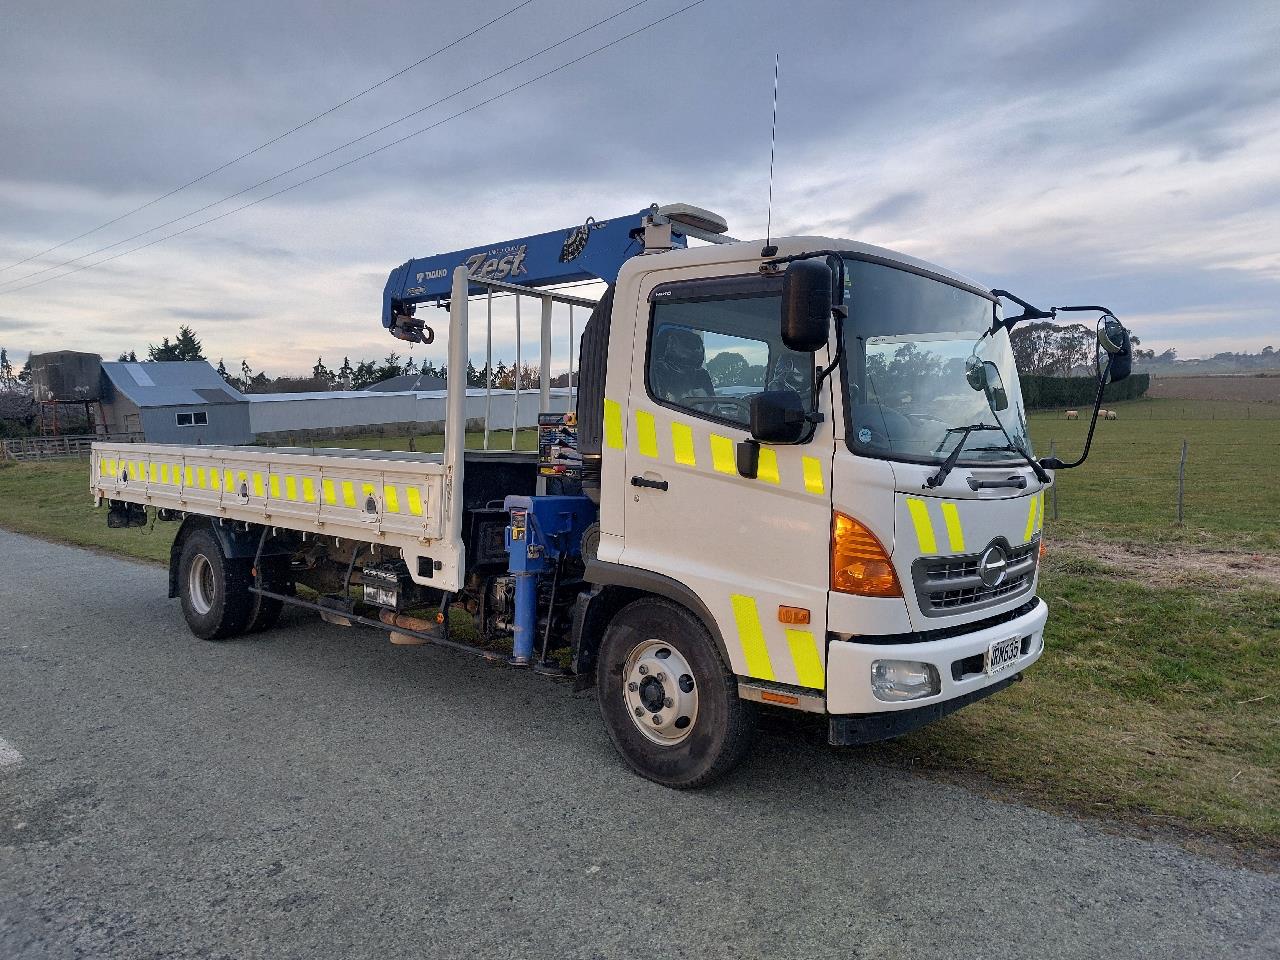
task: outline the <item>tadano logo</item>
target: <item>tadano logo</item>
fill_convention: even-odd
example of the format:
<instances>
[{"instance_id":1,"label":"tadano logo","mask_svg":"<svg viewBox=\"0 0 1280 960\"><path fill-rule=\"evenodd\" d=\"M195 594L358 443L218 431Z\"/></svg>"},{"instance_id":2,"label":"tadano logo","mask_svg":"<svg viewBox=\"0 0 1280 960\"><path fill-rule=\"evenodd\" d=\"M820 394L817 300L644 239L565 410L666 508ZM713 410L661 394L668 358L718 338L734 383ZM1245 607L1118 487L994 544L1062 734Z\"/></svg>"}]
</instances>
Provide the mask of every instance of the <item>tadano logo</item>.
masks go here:
<instances>
[{"instance_id":1,"label":"tadano logo","mask_svg":"<svg viewBox=\"0 0 1280 960\"><path fill-rule=\"evenodd\" d=\"M440 268L435 270L420 272L416 274L416 282L422 283L428 280L442 278L448 274L447 268Z\"/></svg>"}]
</instances>

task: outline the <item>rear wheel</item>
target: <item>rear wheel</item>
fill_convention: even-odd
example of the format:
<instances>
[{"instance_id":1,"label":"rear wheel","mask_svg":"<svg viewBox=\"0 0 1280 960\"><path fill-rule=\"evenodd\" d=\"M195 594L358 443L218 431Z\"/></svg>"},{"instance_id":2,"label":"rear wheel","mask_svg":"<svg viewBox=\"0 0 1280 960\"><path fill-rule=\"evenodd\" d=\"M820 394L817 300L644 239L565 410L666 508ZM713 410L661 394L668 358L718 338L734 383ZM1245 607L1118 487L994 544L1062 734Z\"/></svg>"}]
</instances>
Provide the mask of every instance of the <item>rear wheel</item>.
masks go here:
<instances>
[{"instance_id":1,"label":"rear wheel","mask_svg":"<svg viewBox=\"0 0 1280 960\"><path fill-rule=\"evenodd\" d=\"M660 598L646 598L630 604L613 617L602 641L597 668L597 684L602 714L610 736L625 761L640 775L675 789L705 786L726 774L742 759L750 745L755 716L753 706L739 698L736 681L702 624L685 608Z\"/></svg>"},{"instance_id":2,"label":"rear wheel","mask_svg":"<svg viewBox=\"0 0 1280 960\"><path fill-rule=\"evenodd\" d=\"M183 545L179 565L179 594L185 619L194 635L207 640L221 640L244 633L255 613L255 596L248 589L252 581L249 561L226 559L215 535L209 530L197 530L191 534Z\"/></svg>"}]
</instances>

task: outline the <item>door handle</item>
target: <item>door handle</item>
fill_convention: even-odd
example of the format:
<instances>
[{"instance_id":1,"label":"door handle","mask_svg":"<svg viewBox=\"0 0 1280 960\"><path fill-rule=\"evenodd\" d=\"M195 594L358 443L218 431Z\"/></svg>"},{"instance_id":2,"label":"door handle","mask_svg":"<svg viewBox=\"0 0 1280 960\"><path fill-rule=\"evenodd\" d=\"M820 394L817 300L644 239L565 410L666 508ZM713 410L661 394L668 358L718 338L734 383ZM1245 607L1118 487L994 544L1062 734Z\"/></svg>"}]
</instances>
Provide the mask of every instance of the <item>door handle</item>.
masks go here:
<instances>
[{"instance_id":1,"label":"door handle","mask_svg":"<svg viewBox=\"0 0 1280 960\"><path fill-rule=\"evenodd\" d=\"M668 482L664 480L654 480L641 476L633 476L630 481L633 486L640 487L650 488L662 491L667 491L669 486Z\"/></svg>"},{"instance_id":2,"label":"door handle","mask_svg":"<svg viewBox=\"0 0 1280 960\"><path fill-rule=\"evenodd\" d=\"M1025 476L1018 475L1002 479L977 479L973 477L968 478L968 484L972 490L1007 488L1025 489L1027 485L1027 480Z\"/></svg>"}]
</instances>

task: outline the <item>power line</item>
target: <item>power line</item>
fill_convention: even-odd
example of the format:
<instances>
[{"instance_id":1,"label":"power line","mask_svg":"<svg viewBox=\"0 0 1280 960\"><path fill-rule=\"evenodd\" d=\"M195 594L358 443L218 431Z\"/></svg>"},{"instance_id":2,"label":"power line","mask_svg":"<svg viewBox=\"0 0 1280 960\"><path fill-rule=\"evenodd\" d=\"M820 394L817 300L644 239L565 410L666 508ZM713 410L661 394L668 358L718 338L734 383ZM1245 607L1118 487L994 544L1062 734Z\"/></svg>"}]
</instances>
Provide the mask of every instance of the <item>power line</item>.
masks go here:
<instances>
[{"instance_id":1,"label":"power line","mask_svg":"<svg viewBox=\"0 0 1280 960\"><path fill-rule=\"evenodd\" d=\"M2 292L13 293L64 278L85 269L96 267L187 233L299 188L393 147L512 94L667 21L705 2L705 0L695 0L664 16L538 75L433 123L272 193L182 229L92 263L83 264L55 277L49 277Z\"/></svg>"},{"instance_id":2,"label":"power line","mask_svg":"<svg viewBox=\"0 0 1280 960\"><path fill-rule=\"evenodd\" d=\"M501 21L535 0L524 0L499 16L440 47L411 64L301 123L203 174L153 199L83 233L16 262L0 268L0 273L36 259L102 230L160 202L210 177L280 141L416 68L442 53Z\"/></svg>"},{"instance_id":3,"label":"power line","mask_svg":"<svg viewBox=\"0 0 1280 960\"><path fill-rule=\"evenodd\" d=\"M54 271L123 245L180 222L279 179L367 139L482 85L639 7L650 0L636 0L628 6L485 77L398 118L309 159L221 198L135 234L69 259L0 283L0 293L7 293L25 287L15 286L35 277Z\"/></svg>"}]
</instances>

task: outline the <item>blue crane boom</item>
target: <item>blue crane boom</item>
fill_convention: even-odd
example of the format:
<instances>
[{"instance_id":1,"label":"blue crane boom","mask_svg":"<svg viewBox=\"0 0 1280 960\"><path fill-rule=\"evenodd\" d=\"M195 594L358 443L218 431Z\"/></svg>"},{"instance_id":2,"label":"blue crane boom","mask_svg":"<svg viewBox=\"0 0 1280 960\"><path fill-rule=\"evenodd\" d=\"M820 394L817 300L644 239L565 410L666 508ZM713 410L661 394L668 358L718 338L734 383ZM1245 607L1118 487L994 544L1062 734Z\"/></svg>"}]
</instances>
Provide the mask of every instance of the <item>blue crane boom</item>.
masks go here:
<instances>
[{"instance_id":1,"label":"blue crane boom","mask_svg":"<svg viewBox=\"0 0 1280 960\"><path fill-rule=\"evenodd\" d=\"M384 289L382 323L395 336L415 342L423 339L423 323L413 320L414 304L448 299L455 267L465 264L473 277L535 287L598 279L612 284L627 259L643 252L645 228L653 223L655 207L628 216L605 221L588 218L582 225L411 260L392 270ZM685 233L673 228L670 245L682 247L686 245ZM472 293L482 292L483 287L475 286Z\"/></svg>"}]
</instances>

